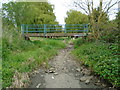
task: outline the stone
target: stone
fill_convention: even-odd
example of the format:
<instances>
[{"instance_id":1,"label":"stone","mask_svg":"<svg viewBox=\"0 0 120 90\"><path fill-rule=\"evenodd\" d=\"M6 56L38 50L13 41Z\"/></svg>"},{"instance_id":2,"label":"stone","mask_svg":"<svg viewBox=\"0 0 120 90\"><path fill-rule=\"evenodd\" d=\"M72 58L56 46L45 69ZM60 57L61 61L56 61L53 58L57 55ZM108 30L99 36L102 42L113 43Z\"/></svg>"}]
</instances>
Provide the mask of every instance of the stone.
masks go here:
<instances>
[{"instance_id":1,"label":"stone","mask_svg":"<svg viewBox=\"0 0 120 90\"><path fill-rule=\"evenodd\" d=\"M36 87L37 88L39 88L41 86L40 82Z\"/></svg>"},{"instance_id":2,"label":"stone","mask_svg":"<svg viewBox=\"0 0 120 90\"><path fill-rule=\"evenodd\" d=\"M54 79L53 75L52 78L53 79Z\"/></svg>"},{"instance_id":3,"label":"stone","mask_svg":"<svg viewBox=\"0 0 120 90\"><path fill-rule=\"evenodd\" d=\"M79 68L77 68L76 71L79 72L82 70Z\"/></svg>"},{"instance_id":4,"label":"stone","mask_svg":"<svg viewBox=\"0 0 120 90\"><path fill-rule=\"evenodd\" d=\"M90 80L86 80L85 83L85 84L89 84L90 82Z\"/></svg>"},{"instance_id":5,"label":"stone","mask_svg":"<svg viewBox=\"0 0 120 90\"><path fill-rule=\"evenodd\" d=\"M104 87L106 87L106 85L104 84L101 85Z\"/></svg>"},{"instance_id":6,"label":"stone","mask_svg":"<svg viewBox=\"0 0 120 90\"><path fill-rule=\"evenodd\" d=\"M49 71L49 73L54 73L54 71Z\"/></svg>"},{"instance_id":7,"label":"stone","mask_svg":"<svg viewBox=\"0 0 120 90\"><path fill-rule=\"evenodd\" d=\"M80 78L80 82L81 80L82 82L88 80L90 80L94 77L92 76L84 76Z\"/></svg>"},{"instance_id":8,"label":"stone","mask_svg":"<svg viewBox=\"0 0 120 90\"><path fill-rule=\"evenodd\" d=\"M99 83L100 83L100 80L96 81Z\"/></svg>"},{"instance_id":9,"label":"stone","mask_svg":"<svg viewBox=\"0 0 120 90\"><path fill-rule=\"evenodd\" d=\"M50 71L46 70L45 69L45 73L48 73Z\"/></svg>"},{"instance_id":10,"label":"stone","mask_svg":"<svg viewBox=\"0 0 120 90\"><path fill-rule=\"evenodd\" d=\"M91 74L90 70L85 69L81 72L85 75L90 75Z\"/></svg>"},{"instance_id":11,"label":"stone","mask_svg":"<svg viewBox=\"0 0 120 90\"><path fill-rule=\"evenodd\" d=\"M38 71L34 71L34 73L38 74L40 72Z\"/></svg>"},{"instance_id":12,"label":"stone","mask_svg":"<svg viewBox=\"0 0 120 90\"><path fill-rule=\"evenodd\" d=\"M48 69L52 71L55 69L53 68Z\"/></svg>"},{"instance_id":13,"label":"stone","mask_svg":"<svg viewBox=\"0 0 120 90\"><path fill-rule=\"evenodd\" d=\"M94 85L100 86L102 84L97 82L93 84L96 84Z\"/></svg>"},{"instance_id":14,"label":"stone","mask_svg":"<svg viewBox=\"0 0 120 90\"><path fill-rule=\"evenodd\" d=\"M54 73L54 75L58 75L58 73Z\"/></svg>"}]
</instances>

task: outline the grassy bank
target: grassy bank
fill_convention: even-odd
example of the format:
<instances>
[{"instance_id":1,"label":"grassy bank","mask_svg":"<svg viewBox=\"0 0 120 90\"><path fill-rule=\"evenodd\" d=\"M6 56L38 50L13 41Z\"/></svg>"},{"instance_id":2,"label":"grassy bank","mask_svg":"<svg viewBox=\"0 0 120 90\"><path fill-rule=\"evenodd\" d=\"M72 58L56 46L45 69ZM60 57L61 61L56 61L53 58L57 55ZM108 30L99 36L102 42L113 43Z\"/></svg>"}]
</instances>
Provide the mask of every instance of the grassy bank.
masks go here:
<instances>
[{"instance_id":1,"label":"grassy bank","mask_svg":"<svg viewBox=\"0 0 120 90\"><path fill-rule=\"evenodd\" d=\"M110 44L111 43L105 43L97 41L98 42L85 42L84 40L80 39L79 39L74 42L75 46L75 50L72 52L78 59L79 57L79 60L83 62L83 64L89 67L98 75L100 75L101 79L102 77L107 80L114 86L118 87L120 84L120 79L118 71L119 70L118 57L118 45L114 43Z\"/></svg>"},{"instance_id":2,"label":"grassy bank","mask_svg":"<svg viewBox=\"0 0 120 90\"><path fill-rule=\"evenodd\" d=\"M8 87L12 84L13 80L13 76L16 71L21 72L19 73L30 72L36 68L38 68L43 62L47 64L48 60L53 56L57 54L57 50L58 50L65 47L65 45L62 41L62 40L45 39L36 40L28 41L23 40L23 38L17 33L15 34L9 33L9 38L7 37L8 33L3 35L3 52L2 57L3 55L2 70L2 80L3 88Z\"/></svg>"}]
</instances>

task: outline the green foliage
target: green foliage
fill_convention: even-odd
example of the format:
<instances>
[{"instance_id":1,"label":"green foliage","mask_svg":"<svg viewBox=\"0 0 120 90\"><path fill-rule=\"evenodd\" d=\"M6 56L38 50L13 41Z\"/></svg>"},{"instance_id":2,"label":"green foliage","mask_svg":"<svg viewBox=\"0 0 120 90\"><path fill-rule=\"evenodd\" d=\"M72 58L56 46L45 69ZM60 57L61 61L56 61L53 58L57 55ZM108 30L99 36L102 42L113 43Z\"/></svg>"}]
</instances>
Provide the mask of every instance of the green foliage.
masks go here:
<instances>
[{"instance_id":1,"label":"green foliage","mask_svg":"<svg viewBox=\"0 0 120 90\"><path fill-rule=\"evenodd\" d=\"M93 9L92 13L93 17L93 19L95 22L101 22L105 24L109 19L107 13L103 12L104 11L100 12L99 8L95 9L97 8ZM100 18L98 17L100 17L100 13L102 17ZM99 21L99 20L100 20L101 21ZM99 24L100 23L98 23L98 24Z\"/></svg>"},{"instance_id":2,"label":"green foliage","mask_svg":"<svg viewBox=\"0 0 120 90\"><path fill-rule=\"evenodd\" d=\"M70 10L71 11L67 12L67 18L65 18L66 25L67 24L87 24L88 22L88 16L84 14L83 15L80 11Z\"/></svg>"},{"instance_id":3,"label":"green foliage","mask_svg":"<svg viewBox=\"0 0 120 90\"><path fill-rule=\"evenodd\" d=\"M2 55L3 59L2 63L2 80L3 88L8 87L12 84L13 79L12 79L15 72L16 71L23 73L21 72L29 72L39 67L43 62L48 63L48 60L53 56L57 54L57 50L61 48L65 48L65 44L61 41L57 40L46 39L42 39L34 41L28 41L24 40L20 33L14 30L5 30L3 35L2 50Z\"/></svg>"},{"instance_id":4,"label":"green foliage","mask_svg":"<svg viewBox=\"0 0 120 90\"><path fill-rule=\"evenodd\" d=\"M106 79L115 86L116 86L116 87L120 85L120 79L118 71L119 70L118 57L119 53L118 52L118 45L116 44L109 44L98 42L90 42L86 43L81 40L82 41L78 40L75 43L75 47L76 47L74 51L73 50L73 54L79 58L84 64L92 68L92 69L95 73L99 75L105 79Z\"/></svg>"},{"instance_id":5,"label":"green foliage","mask_svg":"<svg viewBox=\"0 0 120 90\"><path fill-rule=\"evenodd\" d=\"M38 2L40 3L36 2L10 2L8 3L4 3L3 6L2 11L3 9L2 13L3 11L3 26L8 25L10 25L11 27L11 25L15 27L16 25L19 29L20 27L20 25L23 24L49 24L47 23L52 24L57 24L59 23L55 21L56 19L56 18L53 12L53 5L51 5L47 2Z\"/></svg>"},{"instance_id":6,"label":"green foliage","mask_svg":"<svg viewBox=\"0 0 120 90\"><path fill-rule=\"evenodd\" d=\"M100 40L102 40L108 43L117 43L118 41L119 33L118 24L116 20L111 20L113 21L110 21L105 24L101 27L102 31L99 33L101 33L101 37Z\"/></svg>"}]
</instances>

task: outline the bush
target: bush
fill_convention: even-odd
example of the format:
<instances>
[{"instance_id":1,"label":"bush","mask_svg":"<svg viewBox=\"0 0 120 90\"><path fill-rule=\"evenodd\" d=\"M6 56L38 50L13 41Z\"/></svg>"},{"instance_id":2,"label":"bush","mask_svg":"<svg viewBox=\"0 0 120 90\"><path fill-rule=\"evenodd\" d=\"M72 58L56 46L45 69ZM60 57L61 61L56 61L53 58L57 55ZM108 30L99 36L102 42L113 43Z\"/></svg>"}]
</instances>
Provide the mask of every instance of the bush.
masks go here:
<instances>
[{"instance_id":1,"label":"bush","mask_svg":"<svg viewBox=\"0 0 120 90\"><path fill-rule=\"evenodd\" d=\"M101 32L101 36L100 40L103 40L108 43L118 43L119 31L118 27L118 23L117 22L113 20L114 21L109 21L108 23L103 25L103 30Z\"/></svg>"},{"instance_id":2,"label":"bush","mask_svg":"<svg viewBox=\"0 0 120 90\"><path fill-rule=\"evenodd\" d=\"M120 76L119 78L120 74L118 72L119 68L118 59L119 52L118 54L118 45L116 44L109 44L98 42L94 42L90 43L85 43L81 45L82 46L76 48L72 53L76 56L86 65L92 68L93 71L105 79L106 79L115 86L116 86L116 87L120 85ZM76 43L75 45L77 46Z\"/></svg>"}]
</instances>

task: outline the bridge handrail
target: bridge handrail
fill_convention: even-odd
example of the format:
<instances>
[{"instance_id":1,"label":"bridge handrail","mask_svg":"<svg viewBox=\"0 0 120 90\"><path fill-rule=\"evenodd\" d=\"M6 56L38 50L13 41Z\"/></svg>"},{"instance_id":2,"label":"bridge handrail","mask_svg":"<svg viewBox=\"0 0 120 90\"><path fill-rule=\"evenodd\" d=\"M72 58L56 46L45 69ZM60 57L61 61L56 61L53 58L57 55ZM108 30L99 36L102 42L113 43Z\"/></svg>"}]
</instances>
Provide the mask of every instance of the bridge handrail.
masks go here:
<instances>
[{"instance_id":1,"label":"bridge handrail","mask_svg":"<svg viewBox=\"0 0 120 90\"><path fill-rule=\"evenodd\" d=\"M73 32L78 33L84 32L82 33L88 33L88 24L22 24L21 26L21 30L22 34L27 33L44 33L44 35L47 33L53 33L57 32L64 33L75 33ZM55 26L53 27L49 28L51 27L49 26ZM38 27L41 26L43 27ZM74 30L77 29L79 30ZM60 29L62 30L59 30ZM80 30L81 29L83 30ZM33 30L35 31L32 31Z\"/></svg>"}]
</instances>

